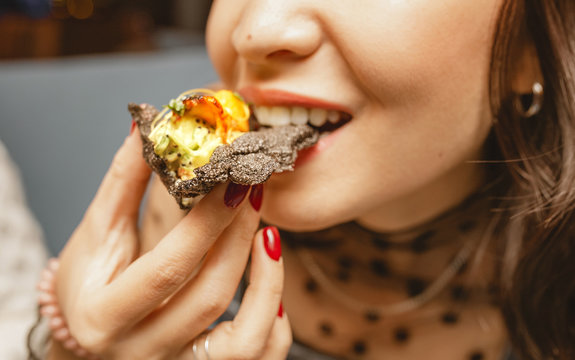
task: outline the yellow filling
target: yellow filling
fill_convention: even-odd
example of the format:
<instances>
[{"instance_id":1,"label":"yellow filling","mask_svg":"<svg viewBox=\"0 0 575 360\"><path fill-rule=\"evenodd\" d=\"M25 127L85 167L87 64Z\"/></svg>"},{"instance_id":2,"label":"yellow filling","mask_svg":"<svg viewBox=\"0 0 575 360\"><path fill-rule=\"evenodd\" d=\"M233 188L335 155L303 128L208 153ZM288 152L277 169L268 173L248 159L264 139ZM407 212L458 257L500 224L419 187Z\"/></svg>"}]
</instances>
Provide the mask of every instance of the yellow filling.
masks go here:
<instances>
[{"instance_id":1,"label":"yellow filling","mask_svg":"<svg viewBox=\"0 0 575 360\"><path fill-rule=\"evenodd\" d=\"M222 90L217 92L201 89L195 89L182 94L170 102L166 109L159 114L154 121L149 138L154 145L154 152L164 159L169 170L182 180L187 180L195 177L193 170L208 163L213 151L219 146L233 141L245 132L249 131L249 123L250 111L248 105L236 94L228 90Z\"/></svg>"}]
</instances>

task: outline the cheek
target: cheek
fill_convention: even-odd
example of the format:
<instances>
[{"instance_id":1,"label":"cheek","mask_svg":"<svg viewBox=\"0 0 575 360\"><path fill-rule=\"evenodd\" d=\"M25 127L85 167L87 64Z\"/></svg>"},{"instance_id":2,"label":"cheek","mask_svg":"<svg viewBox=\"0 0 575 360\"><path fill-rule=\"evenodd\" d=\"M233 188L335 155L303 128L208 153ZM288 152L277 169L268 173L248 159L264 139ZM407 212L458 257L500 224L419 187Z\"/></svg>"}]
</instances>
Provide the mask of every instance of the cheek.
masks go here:
<instances>
[{"instance_id":1,"label":"cheek","mask_svg":"<svg viewBox=\"0 0 575 360\"><path fill-rule=\"evenodd\" d=\"M417 171L422 179L432 176L477 153L490 128L491 120L488 98L488 81L493 25L497 15L499 0L462 2L457 0L445 0L436 2L418 1L396 5L387 5L385 20L378 23L371 21L363 25L364 33L381 35L376 37L361 37L346 45L349 63L354 67L363 91L373 96L370 113L367 117L374 134L380 134L379 139L373 136L371 146L377 146L390 156L379 161L382 168L387 168L392 160L397 167L403 164L409 165L404 172ZM423 163L434 164L422 172L419 165Z\"/></svg>"},{"instance_id":2,"label":"cheek","mask_svg":"<svg viewBox=\"0 0 575 360\"><path fill-rule=\"evenodd\" d=\"M348 61L355 70L360 84L387 108L413 106L418 103L425 105L435 102L439 105L445 106L454 100L461 101L461 95L477 96L477 91L485 91L492 38L492 31L498 11L500 0L471 1L445 0L432 2L419 0L407 2L382 2L381 8L377 11L378 22L374 20L374 15L364 14L367 20L359 24L348 17L337 19L351 29L341 41L341 46Z\"/></svg>"}]
</instances>

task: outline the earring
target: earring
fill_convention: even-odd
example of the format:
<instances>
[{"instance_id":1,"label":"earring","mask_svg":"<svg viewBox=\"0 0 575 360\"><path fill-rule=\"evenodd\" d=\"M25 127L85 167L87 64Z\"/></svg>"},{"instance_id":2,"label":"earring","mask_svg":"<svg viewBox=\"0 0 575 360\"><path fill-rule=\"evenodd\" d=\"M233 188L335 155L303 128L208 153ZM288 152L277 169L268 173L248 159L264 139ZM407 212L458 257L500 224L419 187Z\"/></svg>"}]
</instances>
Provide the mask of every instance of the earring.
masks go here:
<instances>
[{"instance_id":1,"label":"earring","mask_svg":"<svg viewBox=\"0 0 575 360\"><path fill-rule=\"evenodd\" d=\"M515 100L515 105L516 109L520 116L524 118L528 118L532 117L537 114L541 110L543 99L543 87L541 83L535 82L533 85L531 94L521 95L517 96ZM526 105L530 102L529 107L525 110Z\"/></svg>"}]
</instances>

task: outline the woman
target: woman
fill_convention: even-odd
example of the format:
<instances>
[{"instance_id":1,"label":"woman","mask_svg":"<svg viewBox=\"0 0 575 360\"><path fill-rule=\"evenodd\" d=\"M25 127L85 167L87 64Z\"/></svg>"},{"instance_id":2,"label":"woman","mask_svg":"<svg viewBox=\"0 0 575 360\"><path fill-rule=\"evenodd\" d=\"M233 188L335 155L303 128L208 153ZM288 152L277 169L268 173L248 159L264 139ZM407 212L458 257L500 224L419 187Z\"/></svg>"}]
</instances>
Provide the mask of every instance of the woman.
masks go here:
<instances>
[{"instance_id":1,"label":"woman","mask_svg":"<svg viewBox=\"0 0 575 360\"><path fill-rule=\"evenodd\" d=\"M514 352L525 359L571 359L575 354L572 205L574 198L574 111L573 48L575 7L570 0L400 1L329 2L325 1L217 0L213 5L206 36L209 53L225 87L238 91L255 106L256 116L269 122L303 110L316 125L328 120L328 111L352 116L352 121L325 135L315 147L300 155L295 172L272 177L263 188L232 185L215 189L178 223L179 215L160 186L154 186L140 237L137 230L137 212L150 172L141 158L139 138L133 132L119 151L91 207L61 255L55 298L79 347L70 336L61 336L81 356L85 350L104 359L272 359L291 358L434 359L506 359ZM232 318L206 330L229 308L251 251L249 282L239 309L230 308ZM72 356L59 341L53 341L52 358ZM260 221L282 228L283 252L279 249L280 233L272 226L254 233Z\"/></svg>"}]
</instances>

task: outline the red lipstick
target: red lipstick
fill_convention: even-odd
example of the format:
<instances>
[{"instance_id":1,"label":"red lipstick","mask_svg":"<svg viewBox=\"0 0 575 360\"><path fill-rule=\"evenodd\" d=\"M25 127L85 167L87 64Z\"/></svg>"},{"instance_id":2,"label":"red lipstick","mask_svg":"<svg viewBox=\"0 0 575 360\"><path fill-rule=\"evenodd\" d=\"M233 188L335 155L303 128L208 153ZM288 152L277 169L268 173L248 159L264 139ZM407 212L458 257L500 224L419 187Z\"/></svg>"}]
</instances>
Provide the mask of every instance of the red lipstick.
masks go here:
<instances>
[{"instance_id":1,"label":"red lipstick","mask_svg":"<svg viewBox=\"0 0 575 360\"><path fill-rule=\"evenodd\" d=\"M249 103L261 106L299 106L307 108L320 108L328 110L334 110L346 113L351 114L351 111L343 105L334 103L324 100L307 96L276 89L262 89L255 87L245 87L239 90L240 95Z\"/></svg>"},{"instance_id":2,"label":"red lipstick","mask_svg":"<svg viewBox=\"0 0 575 360\"><path fill-rule=\"evenodd\" d=\"M255 87L244 87L238 91L243 98L249 103L259 106L284 106L288 107L293 106L297 106L307 108L319 108L327 110L333 110L348 114L351 119L351 111L343 105L331 102L321 99L277 89L263 89ZM343 121L344 125L342 126L341 121L338 123L341 127L336 128L327 136L321 137L317 144L309 148L299 151L298 156L294 165L297 168L310 161L332 145L340 133L340 130L350 119Z\"/></svg>"}]
</instances>

